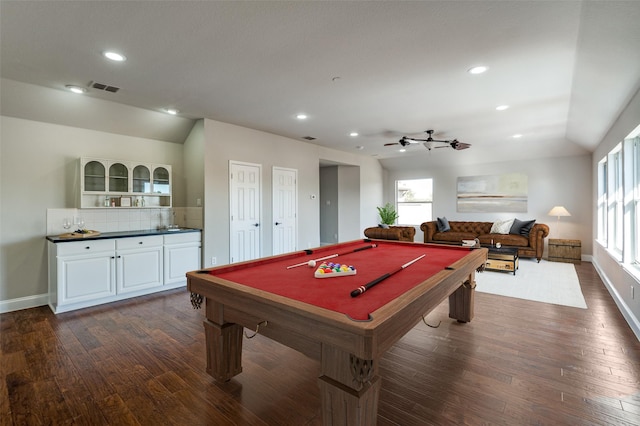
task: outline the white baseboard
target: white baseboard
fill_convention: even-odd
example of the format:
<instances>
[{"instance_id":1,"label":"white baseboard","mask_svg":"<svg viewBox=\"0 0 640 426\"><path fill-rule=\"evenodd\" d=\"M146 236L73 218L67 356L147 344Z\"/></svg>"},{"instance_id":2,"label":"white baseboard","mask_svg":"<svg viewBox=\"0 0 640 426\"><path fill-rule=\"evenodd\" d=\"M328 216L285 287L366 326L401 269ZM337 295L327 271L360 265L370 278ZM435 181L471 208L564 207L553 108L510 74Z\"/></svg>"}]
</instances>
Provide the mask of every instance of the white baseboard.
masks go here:
<instances>
[{"instance_id":1,"label":"white baseboard","mask_svg":"<svg viewBox=\"0 0 640 426\"><path fill-rule=\"evenodd\" d=\"M615 288L596 262L592 262L593 265L616 304L638 340L640 341L640 322L628 306Z\"/></svg>"},{"instance_id":2,"label":"white baseboard","mask_svg":"<svg viewBox=\"0 0 640 426\"><path fill-rule=\"evenodd\" d=\"M48 304L49 296L48 294L43 294L39 295L36 295L13 299L2 301L0 301L0 314L19 310L32 308L46 305Z\"/></svg>"}]
</instances>

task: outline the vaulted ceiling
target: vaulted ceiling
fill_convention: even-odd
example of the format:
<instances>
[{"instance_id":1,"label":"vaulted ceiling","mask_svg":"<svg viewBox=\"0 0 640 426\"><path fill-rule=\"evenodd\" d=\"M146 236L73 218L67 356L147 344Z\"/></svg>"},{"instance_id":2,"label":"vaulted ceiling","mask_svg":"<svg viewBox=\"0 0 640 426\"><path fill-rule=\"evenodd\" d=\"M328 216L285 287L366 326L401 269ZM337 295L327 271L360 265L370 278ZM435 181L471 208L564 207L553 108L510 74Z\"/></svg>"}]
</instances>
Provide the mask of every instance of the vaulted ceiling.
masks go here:
<instances>
[{"instance_id":1,"label":"vaulted ceiling","mask_svg":"<svg viewBox=\"0 0 640 426\"><path fill-rule=\"evenodd\" d=\"M180 130L189 119L209 118L297 139L348 152L377 157L389 168L418 166L426 163L457 164L586 154L594 149L640 86L640 2L636 1L263 1L230 2L142 1L4 1L0 2L0 74L2 79L62 90L71 84L89 88L85 96L155 111L178 108ZM420 145L409 146L403 154L397 146L383 146L405 135L421 136L426 129L435 129L435 136L473 144L467 151L445 149L429 151ZM110 49L123 53L128 59L120 64L107 61L101 53ZM116 93L90 88L91 81L121 88ZM1 112L17 116L24 114L14 101ZM478 64L489 68L484 74L473 75L467 71ZM136 120L134 112L118 120ZM308 115L304 121L295 118L300 112ZM496 111L498 105L509 105L508 110ZM180 131L166 139L180 139Z\"/></svg>"}]
</instances>

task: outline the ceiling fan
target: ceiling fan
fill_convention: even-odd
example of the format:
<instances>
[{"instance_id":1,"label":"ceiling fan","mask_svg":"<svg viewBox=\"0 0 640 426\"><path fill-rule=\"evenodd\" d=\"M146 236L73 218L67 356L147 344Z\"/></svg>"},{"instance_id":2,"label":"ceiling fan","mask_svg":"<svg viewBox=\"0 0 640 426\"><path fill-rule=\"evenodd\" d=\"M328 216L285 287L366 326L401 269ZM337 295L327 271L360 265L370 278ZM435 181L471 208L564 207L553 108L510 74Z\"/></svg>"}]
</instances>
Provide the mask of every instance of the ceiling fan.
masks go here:
<instances>
[{"instance_id":1,"label":"ceiling fan","mask_svg":"<svg viewBox=\"0 0 640 426\"><path fill-rule=\"evenodd\" d=\"M397 142L383 144L384 146L399 145L405 147L411 144L416 144L421 143L430 151L434 148L447 148L449 147L455 150L461 150L469 148L471 144L460 142L456 139L450 140L441 140L433 139L432 136L435 130L426 130L428 137L424 139L415 138L404 136Z\"/></svg>"}]
</instances>

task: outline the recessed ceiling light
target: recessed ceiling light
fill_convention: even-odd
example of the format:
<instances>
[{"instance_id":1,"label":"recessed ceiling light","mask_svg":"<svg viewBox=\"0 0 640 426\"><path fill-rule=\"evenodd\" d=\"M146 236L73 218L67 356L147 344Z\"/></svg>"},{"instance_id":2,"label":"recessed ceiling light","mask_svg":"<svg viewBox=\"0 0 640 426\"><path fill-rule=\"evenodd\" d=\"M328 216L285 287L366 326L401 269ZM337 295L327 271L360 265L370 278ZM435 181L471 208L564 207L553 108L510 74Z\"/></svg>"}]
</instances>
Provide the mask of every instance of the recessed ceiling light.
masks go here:
<instances>
[{"instance_id":1,"label":"recessed ceiling light","mask_svg":"<svg viewBox=\"0 0 640 426\"><path fill-rule=\"evenodd\" d=\"M179 111L179 110L172 108L166 108L165 111L169 114L173 115L177 115Z\"/></svg>"},{"instance_id":2,"label":"recessed ceiling light","mask_svg":"<svg viewBox=\"0 0 640 426\"><path fill-rule=\"evenodd\" d=\"M471 68L467 71L471 74L481 74L487 71L488 69L488 67L484 66L476 66Z\"/></svg>"},{"instance_id":3,"label":"recessed ceiling light","mask_svg":"<svg viewBox=\"0 0 640 426\"><path fill-rule=\"evenodd\" d=\"M73 85L66 85L65 87L70 91L77 94L81 94L86 93L87 90L84 88L79 86Z\"/></svg>"},{"instance_id":4,"label":"recessed ceiling light","mask_svg":"<svg viewBox=\"0 0 640 426\"><path fill-rule=\"evenodd\" d=\"M498 111L503 111L508 109L509 107L509 105L499 105L501 106L497 106L496 109Z\"/></svg>"},{"instance_id":5,"label":"recessed ceiling light","mask_svg":"<svg viewBox=\"0 0 640 426\"><path fill-rule=\"evenodd\" d=\"M118 62L122 62L126 60L125 56L119 53L112 51L105 51L104 53L103 51L103 56L110 60Z\"/></svg>"},{"instance_id":6,"label":"recessed ceiling light","mask_svg":"<svg viewBox=\"0 0 640 426\"><path fill-rule=\"evenodd\" d=\"M406 152L406 149L405 148L401 148L400 150L399 148L399 152Z\"/></svg>"},{"instance_id":7,"label":"recessed ceiling light","mask_svg":"<svg viewBox=\"0 0 640 426\"><path fill-rule=\"evenodd\" d=\"M357 132L351 132L350 135L352 137L356 137L360 134Z\"/></svg>"},{"instance_id":8,"label":"recessed ceiling light","mask_svg":"<svg viewBox=\"0 0 640 426\"><path fill-rule=\"evenodd\" d=\"M303 120L308 118L306 114L301 113L296 115L296 118L300 120Z\"/></svg>"},{"instance_id":9,"label":"recessed ceiling light","mask_svg":"<svg viewBox=\"0 0 640 426\"><path fill-rule=\"evenodd\" d=\"M524 135L520 134L514 134L512 137L517 139L522 137Z\"/></svg>"}]
</instances>

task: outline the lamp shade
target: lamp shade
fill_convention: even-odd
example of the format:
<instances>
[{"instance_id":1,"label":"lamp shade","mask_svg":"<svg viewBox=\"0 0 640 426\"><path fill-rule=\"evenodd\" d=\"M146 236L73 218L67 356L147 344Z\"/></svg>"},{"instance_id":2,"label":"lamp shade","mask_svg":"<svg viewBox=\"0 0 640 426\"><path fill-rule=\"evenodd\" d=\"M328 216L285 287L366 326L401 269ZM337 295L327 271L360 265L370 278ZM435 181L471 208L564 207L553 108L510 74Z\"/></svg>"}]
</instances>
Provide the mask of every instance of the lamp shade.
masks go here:
<instances>
[{"instance_id":1,"label":"lamp shade","mask_svg":"<svg viewBox=\"0 0 640 426\"><path fill-rule=\"evenodd\" d=\"M548 215L551 216L561 217L567 216L571 216L571 215L564 206L555 206L549 211Z\"/></svg>"}]
</instances>

